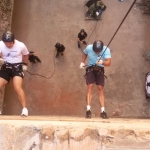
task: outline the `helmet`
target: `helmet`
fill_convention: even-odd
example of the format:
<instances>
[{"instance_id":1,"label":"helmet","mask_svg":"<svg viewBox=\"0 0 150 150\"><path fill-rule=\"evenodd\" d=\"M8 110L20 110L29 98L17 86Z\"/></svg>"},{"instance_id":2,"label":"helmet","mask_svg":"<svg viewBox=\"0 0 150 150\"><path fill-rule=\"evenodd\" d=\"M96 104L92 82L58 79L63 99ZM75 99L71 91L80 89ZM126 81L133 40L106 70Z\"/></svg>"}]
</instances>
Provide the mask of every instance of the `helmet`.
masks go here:
<instances>
[{"instance_id":1,"label":"helmet","mask_svg":"<svg viewBox=\"0 0 150 150\"><path fill-rule=\"evenodd\" d=\"M103 42L99 40L97 42L96 40L93 44L93 50L96 52L101 52L103 48Z\"/></svg>"},{"instance_id":2,"label":"helmet","mask_svg":"<svg viewBox=\"0 0 150 150\"><path fill-rule=\"evenodd\" d=\"M7 31L3 33L2 37L2 41L5 42L14 42L15 36L14 38L14 34L9 31Z\"/></svg>"},{"instance_id":3,"label":"helmet","mask_svg":"<svg viewBox=\"0 0 150 150\"><path fill-rule=\"evenodd\" d=\"M62 45L58 42L59 43L56 43L55 47L58 48Z\"/></svg>"}]
</instances>

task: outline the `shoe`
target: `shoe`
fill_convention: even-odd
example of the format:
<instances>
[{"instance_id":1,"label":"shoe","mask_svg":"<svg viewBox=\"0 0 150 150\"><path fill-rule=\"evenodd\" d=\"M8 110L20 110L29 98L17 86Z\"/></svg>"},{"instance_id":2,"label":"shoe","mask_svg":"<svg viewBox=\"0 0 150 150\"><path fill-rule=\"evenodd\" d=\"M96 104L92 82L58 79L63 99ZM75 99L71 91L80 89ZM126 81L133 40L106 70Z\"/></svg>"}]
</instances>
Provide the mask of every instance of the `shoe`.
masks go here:
<instances>
[{"instance_id":1,"label":"shoe","mask_svg":"<svg viewBox=\"0 0 150 150\"><path fill-rule=\"evenodd\" d=\"M103 111L100 115L100 117L104 119L108 119L106 112Z\"/></svg>"},{"instance_id":2,"label":"shoe","mask_svg":"<svg viewBox=\"0 0 150 150\"><path fill-rule=\"evenodd\" d=\"M21 117L22 116L23 117L27 117L28 115L28 109L27 108L23 108L22 111Z\"/></svg>"},{"instance_id":3,"label":"shoe","mask_svg":"<svg viewBox=\"0 0 150 150\"><path fill-rule=\"evenodd\" d=\"M91 111L90 110L86 110L86 116L84 117L88 118L91 118Z\"/></svg>"}]
</instances>

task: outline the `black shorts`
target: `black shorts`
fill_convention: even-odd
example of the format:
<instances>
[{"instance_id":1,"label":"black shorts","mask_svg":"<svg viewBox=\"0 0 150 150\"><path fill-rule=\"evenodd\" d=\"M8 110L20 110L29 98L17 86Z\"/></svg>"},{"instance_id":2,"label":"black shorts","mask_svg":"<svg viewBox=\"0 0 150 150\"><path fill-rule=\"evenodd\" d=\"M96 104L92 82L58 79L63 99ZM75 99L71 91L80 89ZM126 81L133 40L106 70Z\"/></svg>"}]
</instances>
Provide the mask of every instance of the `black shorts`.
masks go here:
<instances>
[{"instance_id":1,"label":"black shorts","mask_svg":"<svg viewBox=\"0 0 150 150\"><path fill-rule=\"evenodd\" d=\"M5 70L0 70L0 77L8 81L9 82L11 78L13 78L15 76L20 76L22 79L24 76L24 75L23 71L12 71L12 69L8 68Z\"/></svg>"},{"instance_id":2,"label":"black shorts","mask_svg":"<svg viewBox=\"0 0 150 150\"><path fill-rule=\"evenodd\" d=\"M92 70L87 68L86 70L86 74L85 79L86 77L86 82L87 86L89 84L93 84L96 83L94 84L99 85L104 86L105 80L104 73L100 71L98 71Z\"/></svg>"}]
</instances>

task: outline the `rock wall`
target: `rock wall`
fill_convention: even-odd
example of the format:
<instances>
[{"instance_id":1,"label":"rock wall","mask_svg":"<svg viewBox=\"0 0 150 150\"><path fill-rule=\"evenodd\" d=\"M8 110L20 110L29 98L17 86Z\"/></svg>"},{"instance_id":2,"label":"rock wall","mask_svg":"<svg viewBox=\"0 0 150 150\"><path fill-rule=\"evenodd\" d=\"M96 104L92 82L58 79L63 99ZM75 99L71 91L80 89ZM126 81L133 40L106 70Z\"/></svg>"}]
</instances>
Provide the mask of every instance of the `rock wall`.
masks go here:
<instances>
[{"instance_id":1,"label":"rock wall","mask_svg":"<svg viewBox=\"0 0 150 150\"><path fill-rule=\"evenodd\" d=\"M14 116L10 118L5 118L5 116L1 116L0 120L0 150L134 150L150 150L150 131L149 120L120 120L116 119L116 120L111 119L104 121L100 119L95 120L91 119L87 121L87 120L83 119L83 121L76 118L72 118L72 120L65 120L62 118L46 118L38 117L38 119L34 117L28 117L28 120L24 120L19 117L16 121ZM13 6L13 0L0 0L0 37L5 30L11 30L11 22ZM0 101L0 111L2 111L3 97ZM4 96L4 88L2 92Z\"/></svg>"},{"instance_id":2,"label":"rock wall","mask_svg":"<svg viewBox=\"0 0 150 150\"><path fill-rule=\"evenodd\" d=\"M12 29L11 28L12 15L13 9L13 2L15 1L11 0L1 0L0 3L0 37L1 37L4 31ZM2 92L2 97L0 101L0 115L2 112L3 103L4 95L4 89L0 92Z\"/></svg>"},{"instance_id":3,"label":"rock wall","mask_svg":"<svg viewBox=\"0 0 150 150\"><path fill-rule=\"evenodd\" d=\"M29 120L4 120L1 117L0 130L0 150L134 150L150 150L150 129L148 120L127 120L119 119L115 120L111 119L104 121L99 119L95 119L89 120L85 119L69 118L65 120L64 118L45 118L39 117L38 119L34 117L30 117ZM139 121L141 123L138 125Z\"/></svg>"}]
</instances>

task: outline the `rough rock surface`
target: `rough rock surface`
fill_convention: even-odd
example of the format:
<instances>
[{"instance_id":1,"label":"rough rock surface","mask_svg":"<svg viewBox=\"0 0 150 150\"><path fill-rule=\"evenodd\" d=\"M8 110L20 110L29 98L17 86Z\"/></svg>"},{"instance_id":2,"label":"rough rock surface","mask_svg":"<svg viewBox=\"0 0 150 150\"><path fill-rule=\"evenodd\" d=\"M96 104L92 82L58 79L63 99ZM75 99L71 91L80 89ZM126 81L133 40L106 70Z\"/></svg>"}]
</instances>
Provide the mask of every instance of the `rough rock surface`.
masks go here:
<instances>
[{"instance_id":1,"label":"rough rock surface","mask_svg":"<svg viewBox=\"0 0 150 150\"><path fill-rule=\"evenodd\" d=\"M15 1L11 0L0 0L0 37L2 36L3 32L11 29L12 14L13 10L13 2ZM1 115L3 105L4 93L4 89L1 91L3 96L2 97L0 100L0 113Z\"/></svg>"},{"instance_id":2,"label":"rough rock surface","mask_svg":"<svg viewBox=\"0 0 150 150\"><path fill-rule=\"evenodd\" d=\"M103 120L99 118L87 119L83 118L67 117L66 118L62 117L46 117L44 116L40 117L34 116L26 118L22 118L19 116L1 116L0 119L1 120L0 125L0 150L150 150L150 131L149 120L129 119L113 119Z\"/></svg>"}]
</instances>

